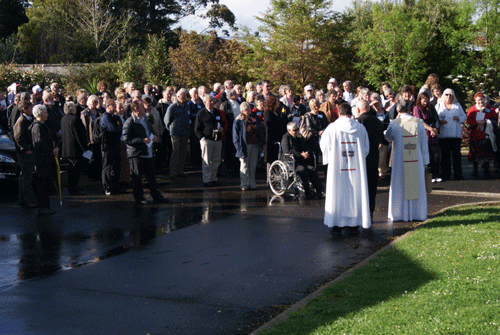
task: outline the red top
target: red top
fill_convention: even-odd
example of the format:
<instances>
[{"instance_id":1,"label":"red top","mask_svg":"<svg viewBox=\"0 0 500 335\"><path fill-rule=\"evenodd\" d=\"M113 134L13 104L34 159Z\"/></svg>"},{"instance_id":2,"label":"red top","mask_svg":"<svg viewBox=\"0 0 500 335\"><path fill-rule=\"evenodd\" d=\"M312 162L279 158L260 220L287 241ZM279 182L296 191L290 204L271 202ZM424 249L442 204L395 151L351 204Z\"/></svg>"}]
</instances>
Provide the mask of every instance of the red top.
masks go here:
<instances>
[{"instance_id":1,"label":"red top","mask_svg":"<svg viewBox=\"0 0 500 335\"><path fill-rule=\"evenodd\" d=\"M468 110L467 117L467 122L470 126L470 139L473 141L477 141L482 139L486 136L483 130L478 128L477 125L476 116L478 111L475 104ZM486 106L484 112L485 114L484 119L493 119L498 120L498 116L494 109L490 106Z\"/></svg>"}]
</instances>

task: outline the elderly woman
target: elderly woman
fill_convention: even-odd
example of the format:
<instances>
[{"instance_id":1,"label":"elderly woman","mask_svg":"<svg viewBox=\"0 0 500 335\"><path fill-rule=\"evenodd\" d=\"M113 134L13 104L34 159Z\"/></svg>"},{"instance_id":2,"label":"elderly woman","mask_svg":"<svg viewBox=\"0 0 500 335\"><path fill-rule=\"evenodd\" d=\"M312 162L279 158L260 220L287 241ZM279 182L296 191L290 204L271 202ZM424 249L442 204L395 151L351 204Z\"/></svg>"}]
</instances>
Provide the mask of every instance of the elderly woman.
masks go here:
<instances>
[{"instance_id":1,"label":"elderly woman","mask_svg":"<svg viewBox=\"0 0 500 335\"><path fill-rule=\"evenodd\" d=\"M90 95L87 100L87 108L82 111L80 116L83 124L86 130L87 139L87 143L92 153L92 157L89 162L88 170L87 172L90 179L95 180L101 180L102 165L101 142L95 129L96 125L96 121L100 116L98 105L99 101L97 95Z\"/></svg>"},{"instance_id":2,"label":"elderly woman","mask_svg":"<svg viewBox=\"0 0 500 335\"><path fill-rule=\"evenodd\" d=\"M473 177L478 177L478 164L480 160L484 160L483 169L484 167L484 174L487 178L490 176L489 169L489 162L493 157L493 146L495 139L493 136L493 143L489 135L493 133L493 123L497 124L498 120L498 115L491 107L486 105L484 93L478 92L473 96L476 104L469 109L467 115L467 121L470 131L470 143L468 156L468 160L473 163Z\"/></svg>"},{"instance_id":3,"label":"elderly woman","mask_svg":"<svg viewBox=\"0 0 500 335\"><path fill-rule=\"evenodd\" d=\"M50 188L55 172L55 159L58 155L58 148L54 147L53 141L50 130L46 123L49 115L45 106L40 104L33 107L33 116L36 120L30 127L33 144L33 150L35 161L37 176L37 200L38 214L43 215L53 214L55 211L50 208Z\"/></svg>"},{"instance_id":4,"label":"elderly woman","mask_svg":"<svg viewBox=\"0 0 500 335\"><path fill-rule=\"evenodd\" d=\"M417 98L416 104L413 108L412 115L423 120L428 142L429 150L430 165L432 173L432 183L443 181L438 177L440 162L440 152L438 135L439 121L437 113L434 107L430 104L430 100L426 93L420 93Z\"/></svg>"},{"instance_id":5,"label":"elderly woman","mask_svg":"<svg viewBox=\"0 0 500 335\"><path fill-rule=\"evenodd\" d=\"M233 126L233 141L236 151L236 155L240 160L240 186L242 191L251 190L256 189L256 185L255 172L260 152L262 151L265 143L265 128L262 122L257 118L252 118L250 106L247 102L243 102L240 106L240 114L235 120Z\"/></svg>"},{"instance_id":6,"label":"elderly woman","mask_svg":"<svg viewBox=\"0 0 500 335\"><path fill-rule=\"evenodd\" d=\"M324 113L319 110L320 105L319 100L313 99L309 101L310 112L305 113L300 129L301 134L305 139L308 146L309 150L313 152L318 159L320 152L319 141L322 134L324 130L329 125L327 117Z\"/></svg>"},{"instance_id":7,"label":"elderly woman","mask_svg":"<svg viewBox=\"0 0 500 335\"><path fill-rule=\"evenodd\" d=\"M462 125L466 120L466 115L462 107L457 100L454 91L448 87L443 93L443 96L440 102L436 105L440 126L439 140L442 157L442 178L445 180L450 179L451 175L451 167L450 160L453 156L453 167L455 180L463 180L463 176L461 162L461 154L460 150L461 146Z\"/></svg>"}]
</instances>

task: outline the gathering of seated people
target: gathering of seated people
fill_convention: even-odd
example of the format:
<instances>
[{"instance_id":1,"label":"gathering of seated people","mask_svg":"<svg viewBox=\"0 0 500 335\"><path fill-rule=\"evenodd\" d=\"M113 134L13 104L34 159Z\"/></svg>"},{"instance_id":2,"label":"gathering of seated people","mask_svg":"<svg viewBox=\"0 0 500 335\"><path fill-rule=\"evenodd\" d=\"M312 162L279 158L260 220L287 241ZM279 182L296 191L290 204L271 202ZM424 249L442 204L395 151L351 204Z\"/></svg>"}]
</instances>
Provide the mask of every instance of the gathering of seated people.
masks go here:
<instances>
[{"instance_id":1,"label":"gathering of seated people","mask_svg":"<svg viewBox=\"0 0 500 335\"><path fill-rule=\"evenodd\" d=\"M327 82L325 92L311 83L306 85L303 92L294 92L291 85L274 86L267 80L235 85L232 80L214 84L212 92L206 85L191 89L147 84L139 91L133 82L127 82L110 93L106 82L100 82L93 94L82 89L75 92L66 92L55 82L44 88L36 84L23 90L17 82L10 85L7 94L0 92L0 124L15 140L21 167L20 188L20 204L41 209L29 185L32 168L41 164L49 170L53 168L47 157L49 148L54 156L67 160L69 168L68 192L73 195L79 195L79 177L83 170L92 180L101 180L104 194L111 196L132 188L135 202L139 205L148 203L143 196L141 175L146 175L154 202L167 202L156 187L155 176L160 170L174 180L181 180L186 177L185 170L186 160L201 170L204 188L220 185L218 177L228 174L239 174L241 191L256 189L255 170L258 163L268 167L278 158L277 142L281 143L283 152L293 155L296 163L296 171L303 183L306 197L324 197L324 187L318 175L323 165L320 143L324 130L339 118L339 106L344 103L350 106L353 119L365 112L375 116L386 130L391 121L398 118L397 102L403 99L407 102L410 114L423 120L428 142L432 183L451 179L451 161L455 180L463 179L460 152L462 141L462 126L467 120L467 130L470 135L469 161L473 164L473 177L478 177L480 165L486 177L491 176L490 161L494 163L493 168L498 172L499 164L496 134L498 130L498 103L491 102L486 94L478 92L474 97L476 103L466 114L452 89L443 89L436 74L431 74L419 91L414 86L405 85L395 92L387 82L382 83L380 92L372 92L364 86L353 91L351 81L347 80L340 84L333 77ZM378 177L382 179L390 177L390 142L382 138L378 148ZM35 144L34 131L49 142L43 149ZM367 111L359 110L359 101L366 101Z\"/></svg>"}]
</instances>

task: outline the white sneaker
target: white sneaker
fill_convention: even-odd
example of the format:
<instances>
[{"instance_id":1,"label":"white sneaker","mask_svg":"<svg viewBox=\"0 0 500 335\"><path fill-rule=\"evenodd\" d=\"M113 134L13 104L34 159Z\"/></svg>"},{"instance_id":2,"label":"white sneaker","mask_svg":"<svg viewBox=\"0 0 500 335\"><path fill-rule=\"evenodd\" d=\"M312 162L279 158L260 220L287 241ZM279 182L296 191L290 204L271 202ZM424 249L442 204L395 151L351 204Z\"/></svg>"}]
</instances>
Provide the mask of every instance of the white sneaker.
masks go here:
<instances>
[{"instance_id":1,"label":"white sneaker","mask_svg":"<svg viewBox=\"0 0 500 335\"><path fill-rule=\"evenodd\" d=\"M442 183L442 178L436 178L436 182L440 183L441 181Z\"/></svg>"},{"instance_id":2,"label":"white sneaker","mask_svg":"<svg viewBox=\"0 0 500 335\"><path fill-rule=\"evenodd\" d=\"M432 183L436 183L436 179L432 179Z\"/></svg>"}]
</instances>

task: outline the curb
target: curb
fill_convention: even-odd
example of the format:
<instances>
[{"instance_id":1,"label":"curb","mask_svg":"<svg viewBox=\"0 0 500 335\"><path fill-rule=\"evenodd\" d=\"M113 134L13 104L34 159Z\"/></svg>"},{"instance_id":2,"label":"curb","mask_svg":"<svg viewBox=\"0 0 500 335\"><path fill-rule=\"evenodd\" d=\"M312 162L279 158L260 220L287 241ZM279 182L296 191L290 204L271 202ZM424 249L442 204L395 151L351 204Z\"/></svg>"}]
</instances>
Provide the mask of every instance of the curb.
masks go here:
<instances>
[{"instance_id":1,"label":"curb","mask_svg":"<svg viewBox=\"0 0 500 335\"><path fill-rule=\"evenodd\" d=\"M248 334L251 335L257 335L261 332L285 320L295 311L304 307L306 307L310 300L322 294L325 289L333 285L339 281L349 277L354 271L368 263L379 256L379 254L393 247L396 243L409 237L413 233L415 229L418 229L426 224L427 220L426 220L415 227L413 230L409 231L391 242L367 258L352 267L331 281L301 300L295 303L284 311L257 329ZM467 206L479 205L500 204L500 201L488 201L484 202L479 202L455 205L443 208L427 218L431 219L450 209Z\"/></svg>"}]
</instances>

